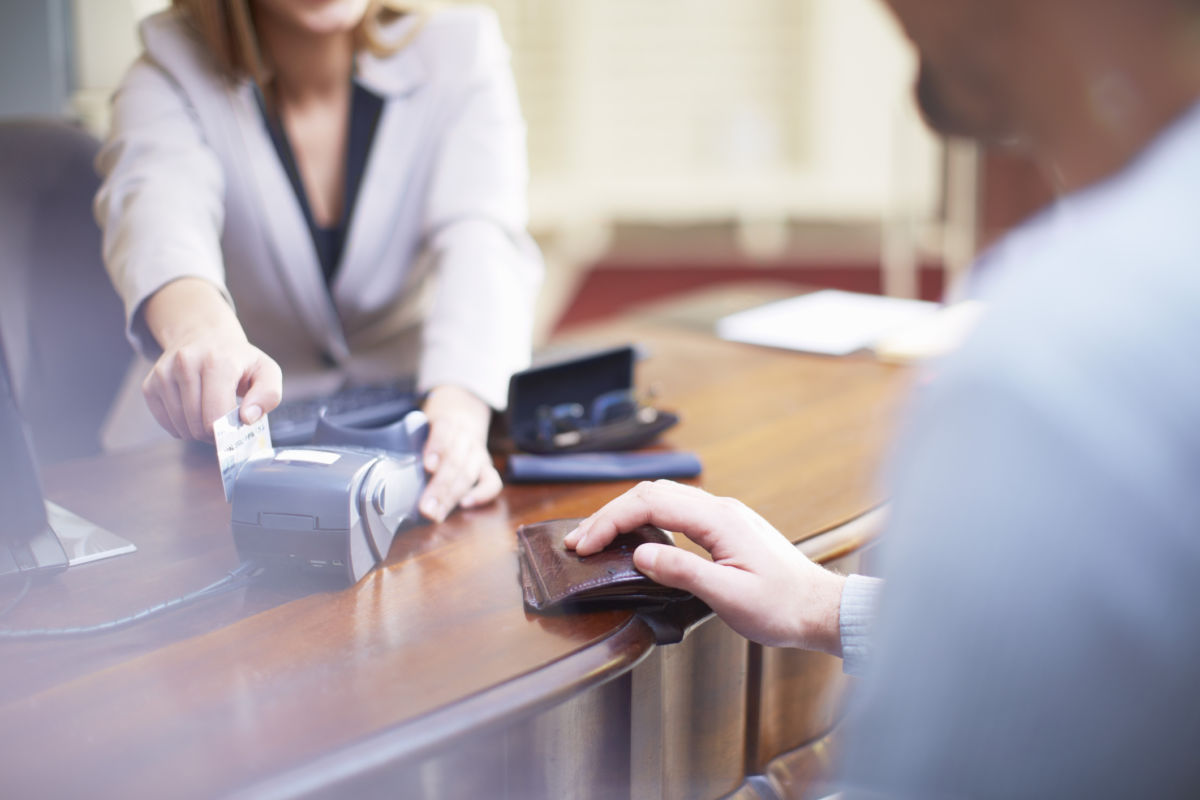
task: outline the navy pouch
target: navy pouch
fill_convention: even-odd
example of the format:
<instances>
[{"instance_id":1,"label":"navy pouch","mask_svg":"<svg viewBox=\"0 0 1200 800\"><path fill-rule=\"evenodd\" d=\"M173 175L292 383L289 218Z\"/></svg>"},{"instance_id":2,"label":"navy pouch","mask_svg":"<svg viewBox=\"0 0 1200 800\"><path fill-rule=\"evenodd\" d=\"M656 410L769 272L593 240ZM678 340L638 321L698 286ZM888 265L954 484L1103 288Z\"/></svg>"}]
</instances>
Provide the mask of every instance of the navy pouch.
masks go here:
<instances>
[{"instance_id":1,"label":"navy pouch","mask_svg":"<svg viewBox=\"0 0 1200 800\"><path fill-rule=\"evenodd\" d=\"M677 451L577 453L550 455L512 454L508 459L508 480L515 482L544 482L640 480L664 478L690 478L699 475L702 469L700 461L694 453Z\"/></svg>"},{"instance_id":2,"label":"navy pouch","mask_svg":"<svg viewBox=\"0 0 1200 800\"><path fill-rule=\"evenodd\" d=\"M513 375L510 381L507 416L508 430L514 446L519 451L544 454L631 450L649 445L664 431L678 423L678 414L640 403L634 393L635 349L631 346L622 346L561 362L535 367Z\"/></svg>"}]
</instances>

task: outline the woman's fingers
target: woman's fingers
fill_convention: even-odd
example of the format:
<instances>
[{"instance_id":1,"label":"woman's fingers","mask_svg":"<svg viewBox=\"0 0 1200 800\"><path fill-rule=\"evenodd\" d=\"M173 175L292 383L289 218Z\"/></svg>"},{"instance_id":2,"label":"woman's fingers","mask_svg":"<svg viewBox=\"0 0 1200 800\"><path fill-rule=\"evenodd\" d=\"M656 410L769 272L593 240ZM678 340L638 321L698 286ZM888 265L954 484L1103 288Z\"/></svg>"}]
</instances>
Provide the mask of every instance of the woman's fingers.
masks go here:
<instances>
[{"instance_id":1,"label":"woman's fingers","mask_svg":"<svg viewBox=\"0 0 1200 800\"><path fill-rule=\"evenodd\" d=\"M429 438L422 456L424 467L432 475L419 503L420 512L429 519L441 521L457 506L474 507L495 499L502 487L502 481L492 465L486 446L488 424L492 413L487 404L465 389L450 384L431 390L423 407L430 424Z\"/></svg>"},{"instance_id":2,"label":"woman's fingers","mask_svg":"<svg viewBox=\"0 0 1200 800\"><path fill-rule=\"evenodd\" d=\"M260 351L258 355L240 377L239 385L244 386L244 395L241 410L241 420L248 425L276 408L282 400L282 370L275 361Z\"/></svg>"},{"instance_id":3,"label":"woman's fingers","mask_svg":"<svg viewBox=\"0 0 1200 800\"><path fill-rule=\"evenodd\" d=\"M152 371L144 381L142 387L143 395L152 414L160 426L175 438L182 438L167 407L162 386Z\"/></svg>"},{"instance_id":4,"label":"woman's fingers","mask_svg":"<svg viewBox=\"0 0 1200 800\"><path fill-rule=\"evenodd\" d=\"M251 423L278 405L282 395L282 376L280 368L270 357L247 343L214 341L193 344L162 354L143 384L143 392L151 412L162 427L178 438L212 440L212 424L236 406L239 389L247 391L241 414L243 422Z\"/></svg>"},{"instance_id":5,"label":"woman's fingers","mask_svg":"<svg viewBox=\"0 0 1200 800\"><path fill-rule=\"evenodd\" d=\"M463 432L456 432L439 437L437 441L440 446L433 459L426 458L427 465L431 460L437 465L419 504L423 514L432 520L443 521L477 481L482 471L481 459L474 443ZM430 440L434 441L435 427L431 432Z\"/></svg>"},{"instance_id":6,"label":"woman's fingers","mask_svg":"<svg viewBox=\"0 0 1200 800\"><path fill-rule=\"evenodd\" d=\"M460 503L463 508L474 508L489 503L499 495L503 487L503 482L500 475L489 460L476 484L464 497Z\"/></svg>"},{"instance_id":7,"label":"woman's fingers","mask_svg":"<svg viewBox=\"0 0 1200 800\"><path fill-rule=\"evenodd\" d=\"M231 410L236 404L236 391L240 376L240 372L233 363L215 359L207 361L200 373L200 404L198 410L199 421L204 438L212 438L213 423Z\"/></svg>"}]
</instances>

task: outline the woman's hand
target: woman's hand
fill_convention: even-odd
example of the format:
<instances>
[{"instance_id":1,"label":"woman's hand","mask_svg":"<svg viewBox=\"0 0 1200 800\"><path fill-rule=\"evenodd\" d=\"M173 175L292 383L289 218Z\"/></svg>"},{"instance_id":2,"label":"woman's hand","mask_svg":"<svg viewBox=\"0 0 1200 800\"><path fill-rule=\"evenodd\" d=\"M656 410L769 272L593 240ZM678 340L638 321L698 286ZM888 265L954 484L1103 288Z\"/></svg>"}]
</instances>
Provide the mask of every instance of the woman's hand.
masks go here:
<instances>
[{"instance_id":1,"label":"woman's hand","mask_svg":"<svg viewBox=\"0 0 1200 800\"><path fill-rule=\"evenodd\" d=\"M430 432L423 456L424 468L432 475L419 503L420 513L432 520L442 522L455 507L472 508L489 502L497 496L502 488L502 480L494 467L486 445L492 410L487 404L470 392L457 386L445 385L429 391L423 409L430 423Z\"/></svg>"},{"instance_id":2,"label":"woman's hand","mask_svg":"<svg viewBox=\"0 0 1200 800\"><path fill-rule=\"evenodd\" d=\"M619 534L648 523L682 533L712 554L711 562L692 552L668 545L643 544L634 551L634 565L656 582L688 591L704 600L727 624L746 637L768 645L798 647L841 655L839 619L843 578L810 561L762 517L735 499L716 497L697 488L663 480L643 483L605 505L566 536L565 544L582 556L599 552Z\"/></svg>"},{"instance_id":3,"label":"woman's hand","mask_svg":"<svg viewBox=\"0 0 1200 800\"><path fill-rule=\"evenodd\" d=\"M238 395L243 397L240 417L247 424L278 406L282 392L282 372L274 360L248 342L236 316L214 286L200 279L184 278L166 285L146 301L144 312L147 324L164 350L141 386L150 410L160 425L175 437L211 441L213 423L236 406Z\"/></svg>"}]
</instances>

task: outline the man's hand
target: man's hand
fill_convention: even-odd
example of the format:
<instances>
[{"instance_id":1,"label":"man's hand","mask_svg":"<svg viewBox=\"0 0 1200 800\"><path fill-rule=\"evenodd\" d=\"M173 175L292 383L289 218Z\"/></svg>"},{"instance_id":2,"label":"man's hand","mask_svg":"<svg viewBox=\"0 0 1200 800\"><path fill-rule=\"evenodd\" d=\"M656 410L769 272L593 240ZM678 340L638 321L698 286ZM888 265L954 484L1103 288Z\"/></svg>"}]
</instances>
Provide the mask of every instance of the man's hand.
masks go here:
<instances>
[{"instance_id":1,"label":"man's hand","mask_svg":"<svg viewBox=\"0 0 1200 800\"><path fill-rule=\"evenodd\" d=\"M282 394L282 372L274 360L249 343L234 313L213 285L197 278L182 278L163 287L144 304L146 322L164 350L141 385L149 408L160 425L175 437L212 441L212 423L235 407L237 396L242 396L241 420L250 424L279 405Z\"/></svg>"},{"instance_id":2,"label":"man's hand","mask_svg":"<svg viewBox=\"0 0 1200 800\"><path fill-rule=\"evenodd\" d=\"M659 583L689 591L704 600L727 624L748 638L769 645L817 650L841 656L839 612L843 578L811 562L763 518L735 499L716 497L696 488L668 481L644 482L601 508L566 537L565 544L581 555L592 555L607 546L618 534L648 523L682 533L712 554L712 562L681 548L655 544L641 544L634 553L634 565L642 572Z\"/></svg>"},{"instance_id":3,"label":"man's hand","mask_svg":"<svg viewBox=\"0 0 1200 800\"><path fill-rule=\"evenodd\" d=\"M486 446L491 410L487 404L470 392L457 386L445 385L429 391L423 409L429 421L430 433L423 455L424 467L432 476L419 502L420 513L432 520L442 522L455 507L471 508L491 502L502 490L502 480L494 467Z\"/></svg>"}]
</instances>

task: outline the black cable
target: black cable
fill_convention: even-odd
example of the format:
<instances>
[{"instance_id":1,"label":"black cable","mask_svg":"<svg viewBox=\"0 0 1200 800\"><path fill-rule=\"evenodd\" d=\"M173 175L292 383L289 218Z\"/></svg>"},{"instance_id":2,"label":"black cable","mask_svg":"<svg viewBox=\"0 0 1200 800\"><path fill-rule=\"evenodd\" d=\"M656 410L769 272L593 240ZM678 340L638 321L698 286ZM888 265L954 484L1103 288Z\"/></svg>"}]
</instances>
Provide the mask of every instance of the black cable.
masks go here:
<instances>
[{"instance_id":1,"label":"black cable","mask_svg":"<svg viewBox=\"0 0 1200 800\"><path fill-rule=\"evenodd\" d=\"M259 567L253 562L244 562L221 579L201 589L145 609L120 619L90 625L65 628L50 628L19 630L0 629L0 640L59 638L64 638L110 632L129 626L203 598L214 596L240 587L239 579L250 577ZM27 587L17 601L23 597Z\"/></svg>"},{"instance_id":2,"label":"black cable","mask_svg":"<svg viewBox=\"0 0 1200 800\"><path fill-rule=\"evenodd\" d=\"M21 602L27 594L32 584L32 576L26 574L23 586L12 601L0 611L0 619L12 612Z\"/></svg>"}]
</instances>

